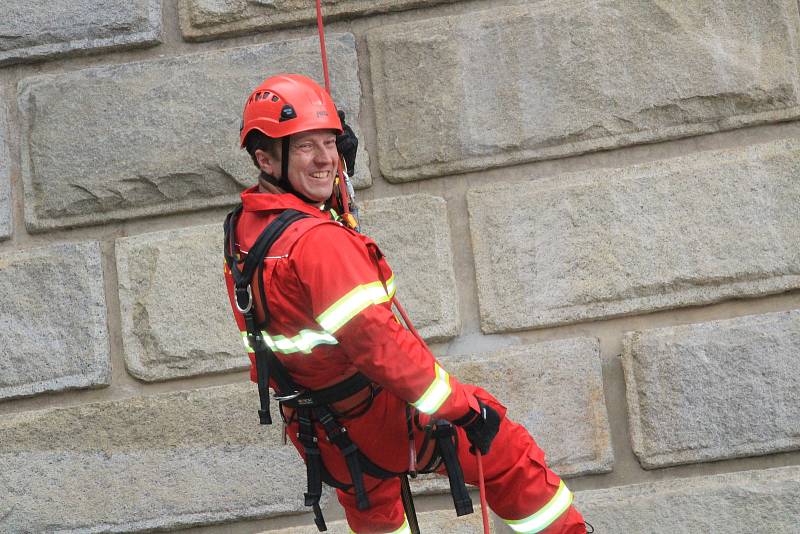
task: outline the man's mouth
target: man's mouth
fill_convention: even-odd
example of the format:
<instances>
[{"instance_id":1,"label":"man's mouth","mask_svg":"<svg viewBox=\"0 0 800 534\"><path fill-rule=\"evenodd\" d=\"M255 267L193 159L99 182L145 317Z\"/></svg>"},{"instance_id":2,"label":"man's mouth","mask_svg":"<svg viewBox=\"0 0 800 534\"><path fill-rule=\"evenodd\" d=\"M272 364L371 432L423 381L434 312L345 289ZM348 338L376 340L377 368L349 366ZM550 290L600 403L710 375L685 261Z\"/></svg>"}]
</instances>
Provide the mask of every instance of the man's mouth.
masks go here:
<instances>
[{"instance_id":1,"label":"man's mouth","mask_svg":"<svg viewBox=\"0 0 800 534\"><path fill-rule=\"evenodd\" d=\"M312 177L318 179L325 179L329 177L330 173L330 171L320 171L312 173L311 174Z\"/></svg>"}]
</instances>

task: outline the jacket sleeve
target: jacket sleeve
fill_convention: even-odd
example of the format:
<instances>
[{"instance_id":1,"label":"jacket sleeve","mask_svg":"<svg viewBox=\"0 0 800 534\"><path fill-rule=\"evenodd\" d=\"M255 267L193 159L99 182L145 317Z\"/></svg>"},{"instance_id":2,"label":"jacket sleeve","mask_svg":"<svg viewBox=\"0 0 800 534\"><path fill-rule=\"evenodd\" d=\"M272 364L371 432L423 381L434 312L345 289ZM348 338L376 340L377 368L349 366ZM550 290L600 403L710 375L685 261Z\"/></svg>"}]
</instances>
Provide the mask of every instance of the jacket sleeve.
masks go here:
<instances>
[{"instance_id":1,"label":"jacket sleeve","mask_svg":"<svg viewBox=\"0 0 800 534\"><path fill-rule=\"evenodd\" d=\"M291 265L305 291L316 321L323 330L334 336L349 359L358 370L388 390L425 413L450 420L464 416L469 410L479 411L477 401L472 393L445 370L426 347L410 332L403 327L385 303L391 300L379 276L379 270L366 245L357 237L342 229L332 225L320 225L305 234L296 244L290 256Z\"/></svg>"}]
</instances>

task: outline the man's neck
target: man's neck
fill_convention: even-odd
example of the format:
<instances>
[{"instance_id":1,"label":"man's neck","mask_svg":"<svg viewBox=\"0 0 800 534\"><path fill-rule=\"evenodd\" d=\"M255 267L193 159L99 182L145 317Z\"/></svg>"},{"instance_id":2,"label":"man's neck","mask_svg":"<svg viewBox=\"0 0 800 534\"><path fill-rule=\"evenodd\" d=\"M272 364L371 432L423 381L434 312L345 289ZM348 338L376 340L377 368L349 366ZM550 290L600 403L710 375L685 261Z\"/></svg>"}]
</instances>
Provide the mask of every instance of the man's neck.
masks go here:
<instances>
[{"instance_id":1,"label":"man's neck","mask_svg":"<svg viewBox=\"0 0 800 534\"><path fill-rule=\"evenodd\" d=\"M265 179L263 175L260 175L258 179L258 190L260 193L279 194L285 194L289 192ZM308 204L315 206L321 210L324 208L325 202L313 202Z\"/></svg>"}]
</instances>

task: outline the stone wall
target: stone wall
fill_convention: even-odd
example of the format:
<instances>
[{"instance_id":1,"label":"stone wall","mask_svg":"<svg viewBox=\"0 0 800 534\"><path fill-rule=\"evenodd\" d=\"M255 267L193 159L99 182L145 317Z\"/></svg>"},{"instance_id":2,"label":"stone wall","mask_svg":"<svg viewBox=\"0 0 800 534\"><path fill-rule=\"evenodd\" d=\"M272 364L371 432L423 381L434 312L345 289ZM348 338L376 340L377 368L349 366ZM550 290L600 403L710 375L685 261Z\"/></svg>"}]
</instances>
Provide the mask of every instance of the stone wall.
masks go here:
<instances>
[{"instance_id":1,"label":"stone wall","mask_svg":"<svg viewBox=\"0 0 800 534\"><path fill-rule=\"evenodd\" d=\"M795 0L640 0L331 0L324 3L333 95L362 141L355 175L365 231L378 241L397 272L399 297L449 372L496 393L540 443L598 532L794 532L800 522L800 82L800 13ZM5 0L0 7L0 532L120 532L185 529L195 532L316 532L302 499L305 468L275 428L256 424L257 393L246 377L247 358L229 311L222 280L221 220L256 173L236 143L243 99L259 81L282 70L322 77L312 0L107 0L55 1ZM415 482L423 532L479 532L479 516L456 519L441 479ZM329 493L323 502L332 532L346 532L342 511Z\"/></svg>"}]
</instances>

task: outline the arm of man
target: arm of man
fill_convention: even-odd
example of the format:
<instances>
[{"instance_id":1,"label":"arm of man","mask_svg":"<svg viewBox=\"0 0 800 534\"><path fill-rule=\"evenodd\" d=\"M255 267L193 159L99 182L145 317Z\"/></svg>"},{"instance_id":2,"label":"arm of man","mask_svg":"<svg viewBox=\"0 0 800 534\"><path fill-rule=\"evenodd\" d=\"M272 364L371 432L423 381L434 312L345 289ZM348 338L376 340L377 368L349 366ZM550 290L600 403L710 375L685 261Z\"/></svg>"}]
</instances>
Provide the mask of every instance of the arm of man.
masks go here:
<instances>
[{"instance_id":1,"label":"arm of man","mask_svg":"<svg viewBox=\"0 0 800 534\"><path fill-rule=\"evenodd\" d=\"M320 225L304 235L294 248L291 255L292 266L305 290L313 314L320 326L334 336L355 367L371 379L424 413L451 420L462 418L471 412L481 412L476 398L438 363L430 351L399 323L393 313L383 304L389 300L379 276L379 271L365 244L348 232L331 225Z\"/></svg>"}]
</instances>

